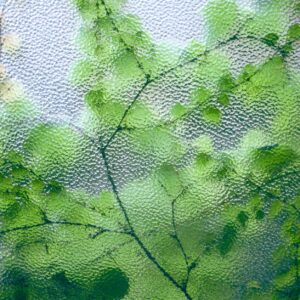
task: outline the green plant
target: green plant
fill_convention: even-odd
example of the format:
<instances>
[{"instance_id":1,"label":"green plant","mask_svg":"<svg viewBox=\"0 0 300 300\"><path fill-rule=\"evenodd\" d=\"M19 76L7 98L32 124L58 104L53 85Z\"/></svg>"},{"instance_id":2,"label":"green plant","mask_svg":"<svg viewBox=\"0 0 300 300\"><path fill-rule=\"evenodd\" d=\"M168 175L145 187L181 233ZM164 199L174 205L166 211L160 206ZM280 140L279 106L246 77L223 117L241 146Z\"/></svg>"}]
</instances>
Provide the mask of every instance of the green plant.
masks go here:
<instances>
[{"instance_id":1,"label":"green plant","mask_svg":"<svg viewBox=\"0 0 300 300\"><path fill-rule=\"evenodd\" d=\"M84 98L88 115L85 127L39 124L27 135L24 143L18 149L11 141L14 129L8 131L3 138L0 169L1 187L1 243L3 250L0 297L4 299L271 299L298 299L300 286L299 269L300 204L299 199L299 123L298 118L300 89L298 72L291 68L290 60L299 43L299 24L291 23L286 10L291 14L297 10L294 1L269 1L250 14L245 12L233 1L212 0L205 10L207 26L207 46L194 41L181 53L176 55L165 48L154 44L134 16L121 14L122 0L75 0L84 25L78 41L85 56L74 68L71 79L75 85L88 85L89 89ZM238 115L248 114L255 116L262 113L265 119L258 124L247 126L233 146L228 139L221 151L217 139L208 133L225 128L231 109ZM93 175L99 167L105 178L100 192L91 193L73 184L75 176L81 176L82 160L90 166ZM254 51L266 51L266 57L256 64L246 63L233 73L235 58L228 55L228 46L252 45ZM184 87L187 79L191 81L185 94L189 97L167 103L167 113L149 98L158 90L163 92L166 81L171 81L172 86ZM21 104L17 101L6 105L10 118L17 118L15 111L8 107ZM93 164L83 148L88 148L100 161ZM26 109L22 105L20 114L24 117ZM124 151L129 158L124 162ZM78 168L79 174L71 173Z\"/></svg>"}]
</instances>

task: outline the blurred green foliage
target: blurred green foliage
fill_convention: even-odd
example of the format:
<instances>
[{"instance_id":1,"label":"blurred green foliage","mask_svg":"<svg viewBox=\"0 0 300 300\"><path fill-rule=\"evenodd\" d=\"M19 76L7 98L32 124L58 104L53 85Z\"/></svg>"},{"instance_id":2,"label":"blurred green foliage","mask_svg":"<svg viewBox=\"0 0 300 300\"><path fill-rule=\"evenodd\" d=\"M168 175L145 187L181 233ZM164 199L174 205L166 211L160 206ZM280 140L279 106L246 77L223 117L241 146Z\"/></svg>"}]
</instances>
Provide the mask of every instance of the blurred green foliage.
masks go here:
<instances>
[{"instance_id":1,"label":"blurred green foliage","mask_svg":"<svg viewBox=\"0 0 300 300\"><path fill-rule=\"evenodd\" d=\"M27 105L20 105L19 101L4 104L4 120L1 124L0 195L0 236L2 253L0 268L0 299L238 299L300 299L300 275L299 110L299 72L293 70L287 61L300 39L299 24L291 24L283 10L287 8L294 12L294 1L266 1L265 5L258 3L258 10L247 14L234 0L211 0L204 11L207 28L207 46L193 41L179 58L171 54L168 49L154 44L142 28L136 17L122 14L122 0L75 0L75 4L84 22L77 42L86 57L74 67L71 78L74 84L90 86L84 100L91 119L87 127L79 130L76 126L57 125L40 122L26 134L26 139L17 145L13 135L26 124L32 124ZM246 111L272 101L271 124L262 129L254 128L245 134L235 148L220 150L208 134L185 140L176 133L191 116L199 116L204 125L217 131L225 122L223 117L238 98L240 107ZM179 82L185 80L183 75L191 71L199 85L191 87L189 101L177 102L170 106L166 117L144 99L143 92L153 84L162 80L174 71ZM80 160L90 161L83 149L85 143L91 143L100 159L107 187L95 193L64 184L64 178L72 176L72 170L82 167ZM114 143L120 135L125 138L128 149L138 157L146 157L151 167L146 175L119 185L113 165ZM271 53L264 61L245 65L237 72L232 72L231 59L221 48L233 42L242 42L246 40ZM97 136L90 136L89 129L96 129ZM268 107L261 113L269 115ZM90 163L90 173L96 167Z\"/></svg>"}]
</instances>

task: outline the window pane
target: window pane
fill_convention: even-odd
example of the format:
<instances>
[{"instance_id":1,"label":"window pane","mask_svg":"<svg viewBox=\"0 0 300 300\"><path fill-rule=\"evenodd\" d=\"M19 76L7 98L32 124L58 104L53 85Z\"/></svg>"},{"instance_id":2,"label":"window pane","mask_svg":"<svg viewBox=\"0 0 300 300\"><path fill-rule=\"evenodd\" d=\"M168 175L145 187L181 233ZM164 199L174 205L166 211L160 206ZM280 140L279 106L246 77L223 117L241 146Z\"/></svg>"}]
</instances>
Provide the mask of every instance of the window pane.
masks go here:
<instances>
[{"instance_id":1,"label":"window pane","mask_svg":"<svg viewBox=\"0 0 300 300\"><path fill-rule=\"evenodd\" d=\"M60 1L0 0L0 218L0 299L104 299L205 299L298 299L300 292L300 236L299 101L300 5L295 0L184 0L161 1L153 0L64 0Z\"/></svg>"}]
</instances>

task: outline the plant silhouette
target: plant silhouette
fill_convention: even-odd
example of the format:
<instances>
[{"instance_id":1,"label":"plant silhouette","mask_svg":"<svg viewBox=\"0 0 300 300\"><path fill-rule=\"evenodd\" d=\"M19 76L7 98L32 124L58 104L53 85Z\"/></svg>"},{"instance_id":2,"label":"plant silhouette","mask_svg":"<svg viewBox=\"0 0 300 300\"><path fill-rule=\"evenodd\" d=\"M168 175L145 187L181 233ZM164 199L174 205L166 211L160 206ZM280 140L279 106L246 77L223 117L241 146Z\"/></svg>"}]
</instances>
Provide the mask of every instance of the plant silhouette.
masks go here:
<instances>
[{"instance_id":1,"label":"plant silhouette","mask_svg":"<svg viewBox=\"0 0 300 300\"><path fill-rule=\"evenodd\" d=\"M191 41L182 52L153 42L136 17L123 12L123 0L74 0L83 24L77 41L84 57L74 65L70 79L74 85L85 88L83 125L47 122L30 102L17 92L10 96L6 77L0 82L0 97L2 101L0 180L1 218L0 236L2 250L0 299L291 299L298 299L300 293L299 260L300 227L299 162L299 71L293 67L300 40L300 26L296 21L300 8L293 0L257 2L255 10L246 11L233 0L210 0L204 10L207 42ZM86 189L80 183L99 178L97 171L101 174L101 188L94 192Z\"/></svg>"}]
</instances>

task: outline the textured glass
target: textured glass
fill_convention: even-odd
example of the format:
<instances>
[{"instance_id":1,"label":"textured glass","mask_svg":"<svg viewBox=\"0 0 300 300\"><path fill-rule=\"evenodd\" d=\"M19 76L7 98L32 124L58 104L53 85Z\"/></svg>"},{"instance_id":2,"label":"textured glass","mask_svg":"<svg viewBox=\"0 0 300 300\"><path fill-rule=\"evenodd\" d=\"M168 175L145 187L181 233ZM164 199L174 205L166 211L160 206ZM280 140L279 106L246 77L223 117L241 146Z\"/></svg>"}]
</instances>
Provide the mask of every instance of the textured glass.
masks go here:
<instances>
[{"instance_id":1,"label":"textured glass","mask_svg":"<svg viewBox=\"0 0 300 300\"><path fill-rule=\"evenodd\" d=\"M183 299L226 300L300 300L300 147L300 2L296 0L42 0L0 0L0 299L7 300L101 300L130 299L179 300Z\"/></svg>"}]
</instances>

